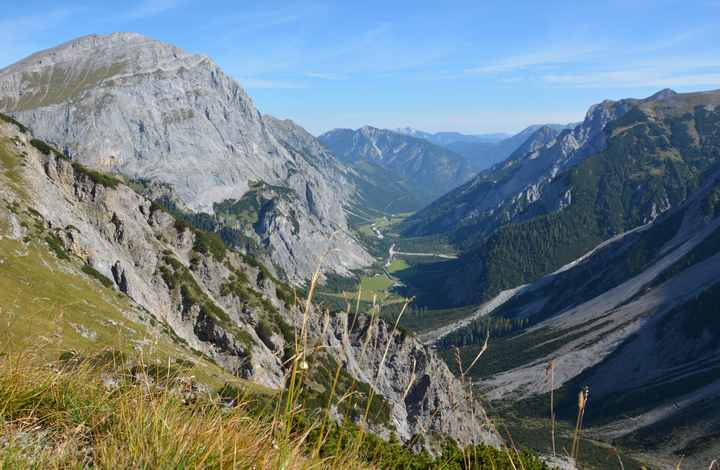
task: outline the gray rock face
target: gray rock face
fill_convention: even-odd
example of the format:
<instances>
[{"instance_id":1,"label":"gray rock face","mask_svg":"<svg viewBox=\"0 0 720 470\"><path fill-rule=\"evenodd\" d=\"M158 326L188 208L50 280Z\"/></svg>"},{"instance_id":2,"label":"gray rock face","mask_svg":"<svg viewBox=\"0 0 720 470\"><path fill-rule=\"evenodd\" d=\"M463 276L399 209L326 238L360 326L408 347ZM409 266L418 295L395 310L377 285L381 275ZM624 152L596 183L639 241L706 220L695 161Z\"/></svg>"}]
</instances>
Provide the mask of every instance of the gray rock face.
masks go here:
<instances>
[{"instance_id":1,"label":"gray rock face","mask_svg":"<svg viewBox=\"0 0 720 470\"><path fill-rule=\"evenodd\" d=\"M286 296L281 300L282 285L266 275L266 271L239 254L228 250L220 260L211 252L204 253L195 247L197 234L181 226L167 213L153 208L150 201L120 182L114 188L103 185L67 160L42 154L30 144L32 136L21 133L12 125L0 122L0 146L13 146L14 160L22 161L12 186L0 160L0 237L19 237L17 220L5 207L16 205L26 212L31 208L62 244L70 259L64 263L65 270L79 269L84 262L112 281L114 288L126 295L190 347L232 373L269 387L282 388L287 377L282 358L287 338L282 327L270 333L261 326L264 322L278 326L282 321L291 332L293 325L300 327L304 318L297 309L286 305ZM463 389L438 356L411 337L391 332L383 322L373 321L372 341L366 341L367 317L359 318L355 328L348 331L346 315L339 315L331 320L315 312L310 317L309 342L328 354L352 377L367 384L393 407L390 426L374 428L375 432L386 435L393 431L404 441L418 433L442 433L462 443L475 442L498 444L499 437L485 426L484 411L478 404L462 401Z\"/></svg>"},{"instance_id":2,"label":"gray rock face","mask_svg":"<svg viewBox=\"0 0 720 470\"><path fill-rule=\"evenodd\" d=\"M375 317L362 316L356 319L346 314L339 314L326 322L328 326L324 328L322 322L315 320L313 329L324 332L319 341L329 349L340 352L337 358L354 377L373 386L392 405L391 418L398 436L401 440L406 441L419 434L419 445L430 445L432 441L431 433L453 436L463 443L483 443L499 447L501 440L495 430L490 426L484 410L477 402L468 399L466 391L441 359L415 339L393 331L391 326Z\"/></svg>"},{"instance_id":3,"label":"gray rock face","mask_svg":"<svg viewBox=\"0 0 720 470\"><path fill-rule=\"evenodd\" d=\"M305 253L329 253L329 269L342 273L369 264L371 258L348 234L344 208L355 190L345 177L346 170L307 133L293 123L261 115L241 87L206 56L190 54L176 47L132 33L117 33L107 36L87 36L33 55L0 71L0 111L10 113L33 129L38 136L57 145L73 158L89 166L111 172L118 172L132 178L144 178L169 183L185 206L194 210L212 212L213 204L228 199L239 199L248 189L252 180L289 187L299 196L295 202L302 229L294 233L279 219L271 228L272 232L265 237L273 262L287 271L291 281L300 282L314 270L318 261L303 259Z\"/></svg>"}]
</instances>

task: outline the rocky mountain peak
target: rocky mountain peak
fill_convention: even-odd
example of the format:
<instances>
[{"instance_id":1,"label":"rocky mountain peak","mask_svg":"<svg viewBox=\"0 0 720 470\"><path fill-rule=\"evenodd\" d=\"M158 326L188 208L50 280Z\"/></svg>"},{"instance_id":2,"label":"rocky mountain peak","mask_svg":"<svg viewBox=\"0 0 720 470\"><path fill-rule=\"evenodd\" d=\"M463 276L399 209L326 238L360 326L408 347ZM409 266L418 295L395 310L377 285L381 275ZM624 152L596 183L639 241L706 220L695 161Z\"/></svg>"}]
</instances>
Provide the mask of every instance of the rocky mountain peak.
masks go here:
<instances>
[{"instance_id":1,"label":"rocky mountain peak","mask_svg":"<svg viewBox=\"0 0 720 470\"><path fill-rule=\"evenodd\" d=\"M383 133L383 130L377 128L369 125L366 125L357 130L361 133L361 134L370 137Z\"/></svg>"},{"instance_id":2,"label":"rocky mountain peak","mask_svg":"<svg viewBox=\"0 0 720 470\"><path fill-rule=\"evenodd\" d=\"M659 101L674 97L679 94L670 88L666 88L650 96L646 101Z\"/></svg>"},{"instance_id":3,"label":"rocky mountain peak","mask_svg":"<svg viewBox=\"0 0 720 470\"><path fill-rule=\"evenodd\" d=\"M239 200L250 190L251 182L258 181L288 188L295 199L269 208L258 227L260 242L267 247L273 262L288 272L290 279L299 282L314 271L319 257L327 250L335 250L328 265L342 274L368 264L372 259L349 234L344 209L356 191L345 177L346 169L308 133L289 121L281 121L261 114L239 84L206 56L187 53L178 47L134 33L116 33L107 36L91 35L42 51L0 71L0 109L26 124L41 138L52 143L83 164L106 171L120 173L132 179L146 179L170 184L180 203L191 210L213 213L215 204L228 200Z\"/></svg>"}]
</instances>

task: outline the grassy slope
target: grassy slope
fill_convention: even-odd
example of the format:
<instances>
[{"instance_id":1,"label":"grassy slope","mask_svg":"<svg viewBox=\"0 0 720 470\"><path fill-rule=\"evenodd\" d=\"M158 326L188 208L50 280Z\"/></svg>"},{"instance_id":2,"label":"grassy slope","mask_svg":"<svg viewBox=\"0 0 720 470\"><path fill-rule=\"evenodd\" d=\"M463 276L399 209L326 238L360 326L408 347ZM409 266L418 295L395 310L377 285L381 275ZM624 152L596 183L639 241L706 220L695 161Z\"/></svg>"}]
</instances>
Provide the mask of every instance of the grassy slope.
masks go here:
<instances>
[{"instance_id":1,"label":"grassy slope","mask_svg":"<svg viewBox=\"0 0 720 470\"><path fill-rule=\"evenodd\" d=\"M5 233L8 228L7 215L12 211L26 231L25 241L0 238L0 309L4 342L16 351L41 344L46 359L56 358L62 351L75 350L85 353L107 348L126 353L134 353L141 349L149 358L165 363L169 357L195 363L192 373L212 384L221 384L229 380L237 381L221 369L184 346L181 341L149 314L140 311L123 295L103 285L102 280L82 271L83 267L78 261L59 258L67 257L53 241L51 234L46 230L39 216L21 202L10 207L0 207L0 232ZM1 182L17 190L16 194L23 198L20 173L22 157L12 154L5 142L0 144Z\"/></svg>"}]
</instances>

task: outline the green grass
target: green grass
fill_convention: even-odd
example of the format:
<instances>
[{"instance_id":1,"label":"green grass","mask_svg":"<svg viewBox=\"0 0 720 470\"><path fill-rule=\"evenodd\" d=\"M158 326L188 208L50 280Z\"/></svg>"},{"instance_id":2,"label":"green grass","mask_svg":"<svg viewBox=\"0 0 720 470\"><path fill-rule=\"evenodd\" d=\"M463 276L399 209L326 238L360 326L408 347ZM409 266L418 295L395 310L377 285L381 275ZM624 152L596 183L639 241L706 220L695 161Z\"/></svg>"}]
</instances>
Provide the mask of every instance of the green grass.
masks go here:
<instances>
[{"instance_id":1,"label":"green grass","mask_svg":"<svg viewBox=\"0 0 720 470\"><path fill-rule=\"evenodd\" d=\"M364 291L373 292L379 292L384 291L393 285L393 280L383 275L378 275L374 276L362 277L360 286Z\"/></svg>"},{"instance_id":2,"label":"green grass","mask_svg":"<svg viewBox=\"0 0 720 470\"><path fill-rule=\"evenodd\" d=\"M394 273L398 271L401 271L408 268L410 266L406 260L397 258L393 260L387 268L388 272L390 273Z\"/></svg>"},{"instance_id":3,"label":"green grass","mask_svg":"<svg viewBox=\"0 0 720 470\"><path fill-rule=\"evenodd\" d=\"M20 174L20 169L21 157L11 150L10 149L13 144L11 140L6 138L0 139L0 163L8 185L15 191L15 193L22 197L25 195L25 189L23 186Z\"/></svg>"},{"instance_id":4,"label":"green grass","mask_svg":"<svg viewBox=\"0 0 720 470\"><path fill-rule=\"evenodd\" d=\"M81 271L85 273L99 281L104 287L109 288L113 288L114 282L102 274L91 266L86 264L82 267Z\"/></svg>"},{"instance_id":5,"label":"green grass","mask_svg":"<svg viewBox=\"0 0 720 470\"><path fill-rule=\"evenodd\" d=\"M77 274L72 272L73 262L56 259L42 243L31 242L28 246L18 241L3 239L0 244L3 262L0 266L0 305L2 309L2 343L16 351L42 346L46 360L68 350L83 351L95 351L109 347L125 353L134 352L134 346L145 348L145 338L158 335L150 324L151 316L137 312L126 297L80 274L79 265ZM196 357L192 351L186 349L173 337L159 334L157 343L147 353L149 358L165 361L170 357L183 358L197 364L192 373L213 383L229 380L231 376L214 365Z\"/></svg>"},{"instance_id":6,"label":"green grass","mask_svg":"<svg viewBox=\"0 0 720 470\"><path fill-rule=\"evenodd\" d=\"M328 423L321 430L317 418L297 410L290 429L283 429L283 417L275 406L277 397L256 395L229 385L207 392L193 392L191 386L194 382L182 361L167 365L148 364L140 357L111 350L94 355L62 354L60 359L40 360L30 352L0 355L0 437L3 443L0 459L1 468L281 468L286 470L311 468L386 469L447 469L508 470L519 467L528 470L549 470L536 457L524 451L514 455L512 464L507 452L482 445L461 449L447 441L434 458L426 452L416 452L401 444L392 434L388 440L363 433L349 420ZM113 386L104 385L110 377L114 382Z\"/></svg>"},{"instance_id":7,"label":"green grass","mask_svg":"<svg viewBox=\"0 0 720 470\"><path fill-rule=\"evenodd\" d=\"M77 73L78 71L66 69L61 66L48 67L37 71L23 73L22 79L30 88L30 92L26 92L17 100L10 97L0 99L0 108L12 111L22 111L62 103L74 97L78 96L84 91L96 85L102 81L121 73L125 70L126 64L123 62L110 65L106 67Z\"/></svg>"}]
</instances>

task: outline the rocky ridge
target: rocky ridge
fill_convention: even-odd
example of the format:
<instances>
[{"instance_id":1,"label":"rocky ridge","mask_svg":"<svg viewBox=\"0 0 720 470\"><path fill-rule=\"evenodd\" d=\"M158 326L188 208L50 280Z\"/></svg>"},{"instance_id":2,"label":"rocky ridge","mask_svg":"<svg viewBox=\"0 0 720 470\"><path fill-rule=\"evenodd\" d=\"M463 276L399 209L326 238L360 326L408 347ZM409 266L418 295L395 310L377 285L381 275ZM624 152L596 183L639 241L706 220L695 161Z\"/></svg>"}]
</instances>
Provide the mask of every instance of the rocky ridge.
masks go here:
<instances>
[{"instance_id":1,"label":"rocky ridge","mask_svg":"<svg viewBox=\"0 0 720 470\"><path fill-rule=\"evenodd\" d=\"M0 122L2 153L3 203L16 211L2 211L4 236L23 237L23 229L14 212L33 213L66 270L77 270L83 265L107 279L109 287L123 293L141 310L150 314L181 342L232 373L274 389L285 385L284 353L304 318L294 306L293 293L257 262L225 248L215 237L182 224L128 187L122 180L92 170L73 162L13 124ZM373 389L390 407L389 422L374 423L371 429L383 435L393 431L404 441L419 435L421 445L435 433L449 436L461 443L477 442L500 443L496 434L485 428L481 406L461 401L462 387L439 358L414 338L390 330L382 321L362 315L348 328L348 316L315 313L311 315L310 341L343 367L344 373ZM44 243L28 239L22 243Z\"/></svg>"},{"instance_id":2,"label":"rocky ridge","mask_svg":"<svg viewBox=\"0 0 720 470\"><path fill-rule=\"evenodd\" d=\"M534 281L570 262L604 241L654 220L664 212L683 203L702 183L719 160L717 106L720 102L720 92L678 94L668 90L642 100L628 99L616 102L606 101L591 108L584 123L525 154L516 153L512 158L475 178L408 219L403 233L412 236L443 236L463 251L459 259L427 270L440 273L437 282L445 286L436 293L448 302L457 304L486 301L502 290Z\"/></svg>"}]
</instances>

